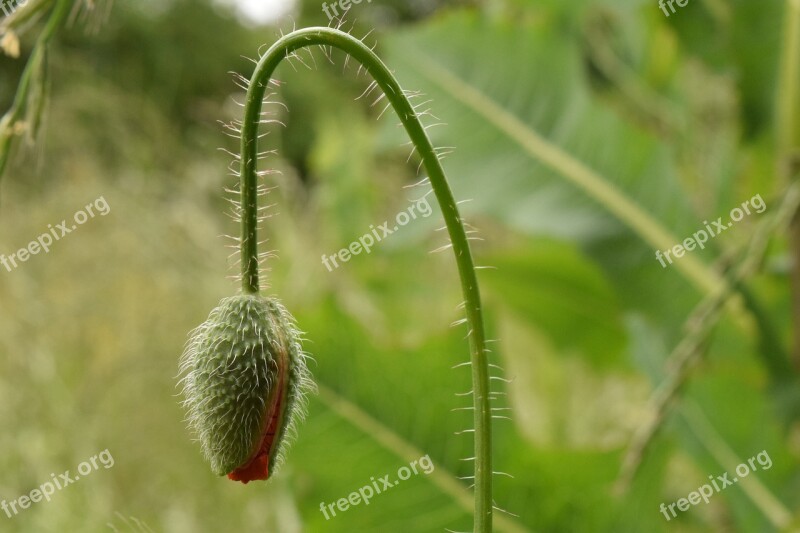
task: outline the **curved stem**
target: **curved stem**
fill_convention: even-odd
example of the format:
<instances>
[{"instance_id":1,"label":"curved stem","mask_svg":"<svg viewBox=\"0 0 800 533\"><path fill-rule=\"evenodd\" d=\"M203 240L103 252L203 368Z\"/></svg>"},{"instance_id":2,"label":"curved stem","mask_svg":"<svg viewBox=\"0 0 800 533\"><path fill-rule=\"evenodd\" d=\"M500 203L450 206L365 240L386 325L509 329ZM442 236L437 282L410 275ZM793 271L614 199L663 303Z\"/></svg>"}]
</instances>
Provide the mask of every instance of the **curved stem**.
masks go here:
<instances>
[{"instance_id":1,"label":"curved stem","mask_svg":"<svg viewBox=\"0 0 800 533\"><path fill-rule=\"evenodd\" d=\"M274 44L259 61L250 82L246 101L241 143L242 271L242 288L245 293L257 293L259 289L258 278L256 168L258 157L258 129L264 95L274 70L283 59L296 50L315 45L336 47L360 62L378 83L397 114L421 157L446 223L459 272L468 325L472 368L475 438L475 492L474 531L484 533L492 531L492 494L491 417L488 366L481 303L475 268L465 230L455 201L441 165L430 141L412 106L394 76L376 54L359 40L341 31L325 27L300 29L283 37Z\"/></svg>"}]
</instances>

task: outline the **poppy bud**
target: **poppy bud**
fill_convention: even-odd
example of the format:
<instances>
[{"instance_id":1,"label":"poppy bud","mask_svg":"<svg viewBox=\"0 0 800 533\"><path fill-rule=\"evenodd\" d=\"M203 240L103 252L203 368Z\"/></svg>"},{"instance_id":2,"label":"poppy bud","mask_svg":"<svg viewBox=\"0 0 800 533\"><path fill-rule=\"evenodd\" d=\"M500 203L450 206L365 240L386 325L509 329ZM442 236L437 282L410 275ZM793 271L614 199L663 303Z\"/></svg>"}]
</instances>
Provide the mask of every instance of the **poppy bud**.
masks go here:
<instances>
[{"instance_id":1,"label":"poppy bud","mask_svg":"<svg viewBox=\"0 0 800 533\"><path fill-rule=\"evenodd\" d=\"M203 453L215 473L245 483L254 480L267 480L282 461L289 436L304 413L305 393L313 386L293 318L277 300L256 295L241 295L223 299L203 324L191 332L181 362L184 399L189 425L200 441Z\"/></svg>"}]
</instances>

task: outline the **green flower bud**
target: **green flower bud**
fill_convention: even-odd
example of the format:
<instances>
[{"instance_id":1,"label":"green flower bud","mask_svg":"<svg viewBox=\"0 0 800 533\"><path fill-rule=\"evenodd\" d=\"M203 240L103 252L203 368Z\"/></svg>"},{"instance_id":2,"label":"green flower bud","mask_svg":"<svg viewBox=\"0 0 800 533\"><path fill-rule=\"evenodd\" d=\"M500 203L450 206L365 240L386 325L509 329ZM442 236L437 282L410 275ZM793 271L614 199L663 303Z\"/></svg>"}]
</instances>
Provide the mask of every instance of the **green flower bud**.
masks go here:
<instances>
[{"instance_id":1,"label":"green flower bud","mask_svg":"<svg viewBox=\"0 0 800 533\"><path fill-rule=\"evenodd\" d=\"M287 437L293 434L297 423L304 413L306 392L313 387L293 318L277 300L256 295L241 295L223 299L203 324L191 332L181 363L184 400L189 425L200 441L203 453L215 473L242 482L267 479L281 463L287 446Z\"/></svg>"}]
</instances>

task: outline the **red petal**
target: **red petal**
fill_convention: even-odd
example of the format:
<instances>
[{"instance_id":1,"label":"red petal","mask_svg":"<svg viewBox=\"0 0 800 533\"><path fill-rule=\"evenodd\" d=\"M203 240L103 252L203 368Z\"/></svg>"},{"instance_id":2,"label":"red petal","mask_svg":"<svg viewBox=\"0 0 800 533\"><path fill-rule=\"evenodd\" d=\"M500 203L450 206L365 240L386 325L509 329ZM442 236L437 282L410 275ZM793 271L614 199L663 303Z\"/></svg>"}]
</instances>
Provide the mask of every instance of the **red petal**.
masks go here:
<instances>
[{"instance_id":1,"label":"red petal","mask_svg":"<svg viewBox=\"0 0 800 533\"><path fill-rule=\"evenodd\" d=\"M276 395L276 401L271 413L270 418L264 433L257 453L249 462L228 474L229 479L247 484L249 481L258 480L267 480L269 476L269 456L278 427L277 427L280 420L283 399L285 380L285 374L282 373L280 383Z\"/></svg>"},{"instance_id":2,"label":"red petal","mask_svg":"<svg viewBox=\"0 0 800 533\"><path fill-rule=\"evenodd\" d=\"M228 474L228 478L235 481L239 481L246 484L250 481L257 480L266 480L269 476L268 465L269 467L269 455L267 450L262 449L254 459L246 465Z\"/></svg>"}]
</instances>

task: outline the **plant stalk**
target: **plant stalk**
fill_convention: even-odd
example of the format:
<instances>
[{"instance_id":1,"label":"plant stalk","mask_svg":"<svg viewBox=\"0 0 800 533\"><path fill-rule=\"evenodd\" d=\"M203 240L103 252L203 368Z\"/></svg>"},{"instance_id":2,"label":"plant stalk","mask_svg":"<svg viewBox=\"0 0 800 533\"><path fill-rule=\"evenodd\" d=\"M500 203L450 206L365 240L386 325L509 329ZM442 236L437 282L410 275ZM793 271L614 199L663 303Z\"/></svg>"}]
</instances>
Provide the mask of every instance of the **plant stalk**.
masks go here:
<instances>
[{"instance_id":1,"label":"plant stalk","mask_svg":"<svg viewBox=\"0 0 800 533\"><path fill-rule=\"evenodd\" d=\"M777 140L777 159L778 173L783 181L798 181L800 174L800 121L798 105L800 94L800 0L787 0L781 64L776 115L776 121L778 125ZM796 371L800 373L800 211L798 211L789 230L789 251L792 262L791 282L793 316L792 321L794 338L792 352L792 361Z\"/></svg>"},{"instance_id":2,"label":"plant stalk","mask_svg":"<svg viewBox=\"0 0 800 533\"><path fill-rule=\"evenodd\" d=\"M465 305L469 336L472 370L475 433L475 478L474 533L488 533L492 531L492 418L490 404L489 375L481 302L475 267L465 229L443 169L431 143L418 117L395 77L377 55L361 41L342 31L325 27L314 27L295 31L279 39L259 60L248 88L242 129L240 166L241 172L242 237L241 244L242 274L242 288L245 293L257 293L259 289L259 267L257 247L257 189L258 131L265 92L274 71L283 59L299 49L316 45L334 47L343 51L361 63L382 89L401 121L421 157L444 218L457 264Z\"/></svg>"},{"instance_id":3,"label":"plant stalk","mask_svg":"<svg viewBox=\"0 0 800 533\"><path fill-rule=\"evenodd\" d=\"M29 96L32 86L35 82L34 77L36 72L42 68L42 63L46 62L49 44L53 37L66 19L74 0L57 0L43 30L39 35L21 76L17 91L11 107L0 121L0 176L1 178L9 159L13 142L16 134L13 130L17 122L21 120L26 110Z\"/></svg>"}]
</instances>

